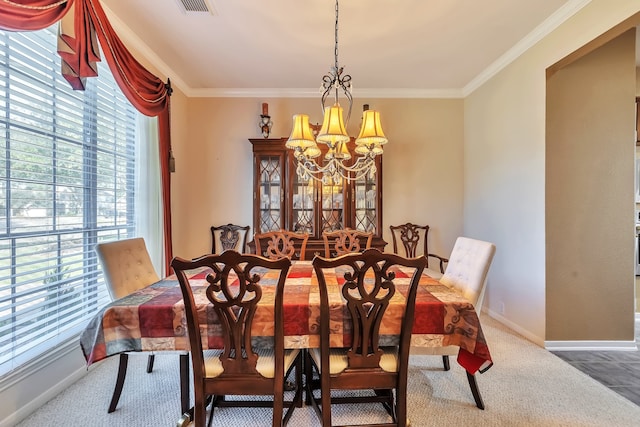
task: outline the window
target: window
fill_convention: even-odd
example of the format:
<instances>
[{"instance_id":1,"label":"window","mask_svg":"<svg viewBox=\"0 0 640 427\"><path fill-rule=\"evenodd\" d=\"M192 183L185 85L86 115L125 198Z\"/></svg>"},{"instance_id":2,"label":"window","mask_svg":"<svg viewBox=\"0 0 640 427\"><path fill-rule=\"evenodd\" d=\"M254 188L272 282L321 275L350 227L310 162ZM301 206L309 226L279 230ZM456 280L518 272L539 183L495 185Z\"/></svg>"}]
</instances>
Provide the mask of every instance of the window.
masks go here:
<instances>
[{"instance_id":1,"label":"window","mask_svg":"<svg viewBox=\"0 0 640 427\"><path fill-rule=\"evenodd\" d=\"M86 323L87 319L110 300L94 250L96 242L131 237L135 234L135 151L137 113L118 88L106 64L99 62L99 78L88 78L86 91L73 91L60 73L60 59L56 52L56 31L52 28L35 32L16 33L0 31L0 376L76 334Z\"/></svg>"}]
</instances>

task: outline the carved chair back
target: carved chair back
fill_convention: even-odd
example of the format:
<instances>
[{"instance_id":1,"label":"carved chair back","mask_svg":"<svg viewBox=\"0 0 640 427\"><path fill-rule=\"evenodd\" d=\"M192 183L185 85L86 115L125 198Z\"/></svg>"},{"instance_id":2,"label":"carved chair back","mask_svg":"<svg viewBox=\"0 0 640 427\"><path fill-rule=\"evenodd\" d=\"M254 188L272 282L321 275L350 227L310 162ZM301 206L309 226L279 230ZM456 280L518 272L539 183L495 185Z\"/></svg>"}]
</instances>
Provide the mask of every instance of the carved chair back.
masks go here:
<instances>
[{"instance_id":1,"label":"carved chair back","mask_svg":"<svg viewBox=\"0 0 640 427\"><path fill-rule=\"evenodd\" d=\"M373 401L384 403L394 418L393 426L404 426L406 422L407 381L409 350L415 310L415 301L420 278L426 266L426 257L410 259L368 248L362 253L347 254L336 258L314 257L313 264L320 292L320 349L310 349L310 357L315 367L320 369L321 397L311 402L322 420L322 425L331 425L331 403L363 403ZM331 287L327 286L327 276L337 274L338 269L345 272L340 274L345 278L340 291L346 302L351 323L351 341L347 349L330 348L330 297ZM401 333L398 341L382 343L380 331L384 316L398 316L399 310L388 310L390 301L398 293L402 293L403 308L401 316ZM379 399L355 395L336 399L330 395L333 389L352 390L375 389ZM398 266L408 267L410 281L407 285L404 272L402 287L396 284L396 270Z\"/></svg>"},{"instance_id":2,"label":"carved chair back","mask_svg":"<svg viewBox=\"0 0 640 427\"><path fill-rule=\"evenodd\" d=\"M299 233L283 230L261 233L256 233L254 237L256 249L260 251L260 255L264 256L270 259L278 259L284 257L295 260L301 260L305 259L306 253L306 248L309 237L309 233Z\"/></svg>"},{"instance_id":3,"label":"carved chair back","mask_svg":"<svg viewBox=\"0 0 640 427\"><path fill-rule=\"evenodd\" d=\"M299 350L284 350L283 295L285 280L291 265L290 259L269 260L253 254L241 254L230 249L219 255L211 254L192 260L174 258L171 264L177 276L183 296L186 321L192 358L195 402L194 417L196 427L205 426L207 398L214 395L213 406L232 406L219 396L234 395L271 395L273 399L273 425L281 425L284 405L284 375L296 360L300 361ZM198 312L188 271L203 268L207 284L205 295L212 305L222 330L222 348L218 350L203 350L203 339L199 318L205 314ZM273 316L274 337L273 346L256 348L252 342L252 327L257 307L263 295L263 287L259 282L266 271L275 272ZM288 420L293 409L300 401L301 393L297 391L295 404L290 403L284 421ZM241 406L265 406L265 401L246 400ZM296 361L296 372L302 366Z\"/></svg>"},{"instance_id":4,"label":"carved chair back","mask_svg":"<svg viewBox=\"0 0 640 427\"><path fill-rule=\"evenodd\" d=\"M346 228L348 229L338 230L330 232L323 232L323 236L325 252L325 257L329 258L343 255L348 253L361 252L370 248L373 236L373 232L367 232Z\"/></svg>"},{"instance_id":5,"label":"carved chair back","mask_svg":"<svg viewBox=\"0 0 640 427\"><path fill-rule=\"evenodd\" d=\"M250 228L249 226L242 226L229 223L225 225L211 227L212 239L212 254L221 253L227 250L234 250L242 253L246 253L246 246Z\"/></svg>"},{"instance_id":6,"label":"carved chair back","mask_svg":"<svg viewBox=\"0 0 640 427\"><path fill-rule=\"evenodd\" d=\"M412 258L419 255L428 254L427 240L429 228L428 224L423 226L410 223L406 223L398 226L391 225L390 228L392 236L393 250L395 254L399 254L399 243L401 243L404 250L403 256ZM417 251L419 247L421 251Z\"/></svg>"}]
</instances>

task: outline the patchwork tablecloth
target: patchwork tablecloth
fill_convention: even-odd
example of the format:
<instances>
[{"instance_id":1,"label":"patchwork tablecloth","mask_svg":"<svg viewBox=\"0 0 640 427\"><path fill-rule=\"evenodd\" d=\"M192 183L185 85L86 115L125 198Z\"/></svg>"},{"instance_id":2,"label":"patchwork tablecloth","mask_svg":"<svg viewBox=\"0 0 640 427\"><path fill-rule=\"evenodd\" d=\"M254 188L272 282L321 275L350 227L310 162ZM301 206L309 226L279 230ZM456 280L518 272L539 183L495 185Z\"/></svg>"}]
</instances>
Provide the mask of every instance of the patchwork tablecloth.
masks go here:
<instances>
[{"instance_id":1,"label":"patchwork tablecloth","mask_svg":"<svg viewBox=\"0 0 640 427\"><path fill-rule=\"evenodd\" d=\"M127 351L150 351L189 350L189 345L181 291L176 276L172 275L150 286L109 304L93 317L81 336L80 342L88 365L112 355ZM427 275L423 275L418 289L411 345L431 347L455 345L461 347L457 361L470 373L483 372L493 364L475 308L460 294ZM319 346L319 295L317 281L310 261L294 261L286 280L284 300L284 317L285 347L290 348L313 348ZM329 289L331 311L331 346L342 347L349 344L351 326L340 287L344 281L344 271L337 269L326 276ZM193 270L190 275L195 300L201 314L201 330L203 334L203 344L209 348L219 348L221 344L221 329L212 306L206 298L206 270ZM407 293L410 277L408 271L396 267L396 293L391 300L385 322L381 326L381 341L391 343L398 338L404 298ZM275 284L276 275L267 272L262 275L263 294L255 315L252 331L256 341L273 341L273 289L268 284Z\"/></svg>"}]
</instances>

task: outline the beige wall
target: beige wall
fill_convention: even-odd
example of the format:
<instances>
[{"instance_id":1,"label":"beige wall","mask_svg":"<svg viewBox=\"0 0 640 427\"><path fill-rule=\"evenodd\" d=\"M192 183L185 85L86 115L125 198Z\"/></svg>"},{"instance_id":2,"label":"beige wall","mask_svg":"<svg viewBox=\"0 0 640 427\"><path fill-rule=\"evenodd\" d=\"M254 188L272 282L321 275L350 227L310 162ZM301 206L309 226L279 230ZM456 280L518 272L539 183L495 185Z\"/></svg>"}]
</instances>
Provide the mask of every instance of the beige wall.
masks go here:
<instances>
[{"instance_id":1,"label":"beige wall","mask_svg":"<svg viewBox=\"0 0 640 427\"><path fill-rule=\"evenodd\" d=\"M488 238L498 246L490 273L486 297L489 313L539 344L543 344L545 337L545 131L545 69L640 10L638 1L624 1L592 0L589 4L471 94L465 100L465 173L464 234ZM575 313L579 316L589 316L591 313ZM625 323L634 322L631 317Z\"/></svg>"},{"instance_id":2,"label":"beige wall","mask_svg":"<svg viewBox=\"0 0 640 427\"><path fill-rule=\"evenodd\" d=\"M628 321L634 317L634 248L634 189L635 143L633 124L635 120L635 28L564 67L548 78L547 86L546 181L546 340L634 340L634 323ZM566 310L567 302L572 302L572 310Z\"/></svg>"},{"instance_id":3,"label":"beige wall","mask_svg":"<svg viewBox=\"0 0 640 427\"><path fill-rule=\"evenodd\" d=\"M293 113L306 112L313 123L322 121L319 99L189 98L186 102L186 120L179 119L172 110L173 144L177 170L172 176L174 255L191 258L209 252L211 244L210 225L230 222L242 224L252 224L252 153L248 138L260 138L258 122L262 102L268 102L273 124L271 137L288 136ZM383 222L385 241L390 242L389 225L408 221L430 225L430 251L448 255L456 238L462 232L463 152L463 102L459 99L400 100L396 99L357 99L349 127L350 134L357 135L361 106L365 103L381 111L384 130L390 142L385 147L383 162L383 181L384 201Z\"/></svg>"}]
</instances>

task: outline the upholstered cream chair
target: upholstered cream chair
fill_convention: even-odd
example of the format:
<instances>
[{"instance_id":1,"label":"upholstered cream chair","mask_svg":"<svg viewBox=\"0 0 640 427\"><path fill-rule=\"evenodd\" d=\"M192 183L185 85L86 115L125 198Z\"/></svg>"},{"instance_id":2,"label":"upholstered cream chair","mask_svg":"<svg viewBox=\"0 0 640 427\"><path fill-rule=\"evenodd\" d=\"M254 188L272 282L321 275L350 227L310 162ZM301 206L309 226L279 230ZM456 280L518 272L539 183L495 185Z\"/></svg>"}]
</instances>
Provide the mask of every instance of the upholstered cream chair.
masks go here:
<instances>
[{"instance_id":1,"label":"upholstered cream chair","mask_svg":"<svg viewBox=\"0 0 640 427\"><path fill-rule=\"evenodd\" d=\"M97 244L95 248L102 267L107 287L113 300L122 298L137 290L154 283L160 280L153 266L143 238L134 238ZM108 410L109 414L115 410L123 388L128 362L128 353L121 353L119 362L118 375L112 398ZM150 354L148 358L147 372L152 372L154 361L154 355Z\"/></svg>"},{"instance_id":2,"label":"upholstered cream chair","mask_svg":"<svg viewBox=\"0 0 640 427\"><path fill-rule=\"evenodd\" d=\"M461 292L466 299L473 304L478 315L480 315L483 301L487 275L496 249L495 244L465 237L458 237L455 243L445 271L439 282ZM434 348L411 346L411 354L419 354L442 355L445 370L450 370L449 356L458 354L459 346L450 346ZM480 395L475 376L467 372L467 376L477 407L484 410L484 404Z\"/></svg>"}]
</instances>

